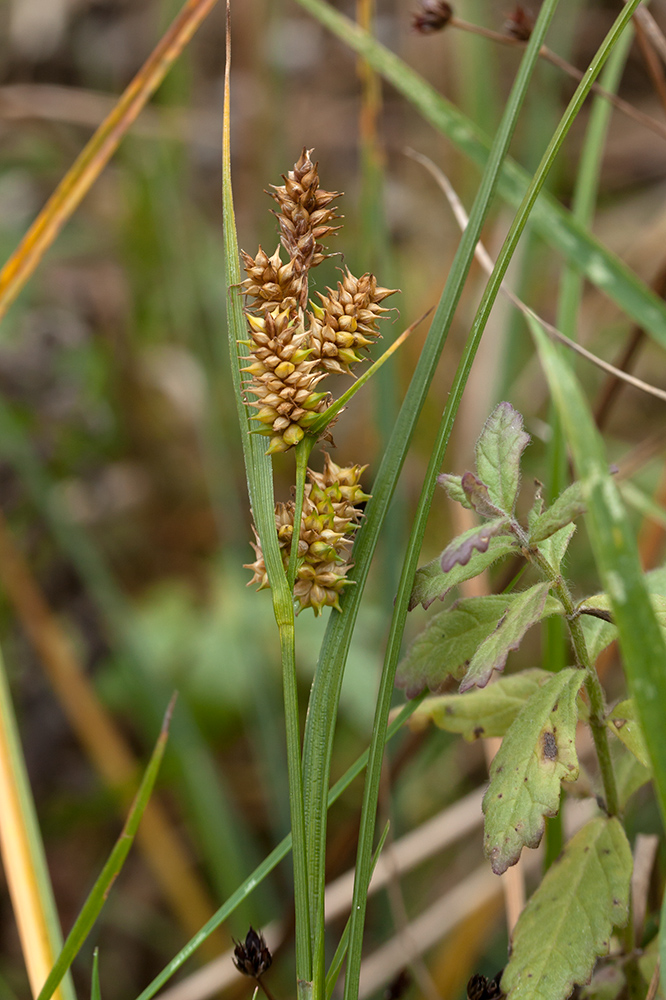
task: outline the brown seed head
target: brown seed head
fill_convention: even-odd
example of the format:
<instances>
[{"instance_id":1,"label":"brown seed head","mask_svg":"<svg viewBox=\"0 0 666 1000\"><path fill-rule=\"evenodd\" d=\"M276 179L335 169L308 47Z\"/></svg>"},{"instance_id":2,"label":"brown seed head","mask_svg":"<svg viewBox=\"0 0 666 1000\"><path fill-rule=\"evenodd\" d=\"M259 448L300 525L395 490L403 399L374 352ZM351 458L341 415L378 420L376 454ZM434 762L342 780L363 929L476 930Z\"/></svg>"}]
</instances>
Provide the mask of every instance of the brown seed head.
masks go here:
<instances>
[{"instance_id":1,"label":"brown seed head","mask_svg":"<svg viewBox=\"0 0 666 1000\"><path fill-rule=\"evenodd\" d=\"M335 209L331 204L339 193L319 189L318 164L311 161L311 151L304 148L293 169L283 176L284 185L273 187L273 197L279 205L279 212L275 213L280 227L282 244L294 266L294 272L303 282L299 305L305 309L307 302L307 279L309 269L321 263L326 255L321 241L338 228L329 224L336 218Z\"/></svg>"},{"instance_id":2,"label":"brown seed head","mask_svg":"<svg viewBox=\"0 0 666 1000\"><path fill-rule=\"evenodd\" d=\"M514 10L509 16L505 22L504 27L504 32L511 37L517 40L525 42L529 41L534 27L534 18L532 14L524 9L520 4L517 4Z\"/></svg>"},{"instance_id":3,"label":"brown seed head","mask_svg":"<svg viewBox=\"0 0 666 1000\"><path fill-rule=\"evenodd\" d=\"M445 28L453 17L453 10L450 4L444 0L421 0L419 10L413 14L412 25L413 29L423 34L435 33Z\"/></svg>"},{"instance_id":4,"label":"brown seed head","mask_svg":"<svg viewBox=\"0 0 666 1000\"><path fill-rule=\"evenodd\" d=\"M286 264L282 263L279 246L269 258L260 246L256 258L241 250L244 268L248 277L240 284L244 294L250 299L255 299L251 306L258 311L273 310L277 305L281 310L295 311L300 301L303 281L301 276L297 275L293 261L289 260Z\"/></svg>"},{"instance_id":5,"label":"brown seed head","mask_svg":"<svg viewBox=\"0 0 666 1000\"><path fill-rule=\"evenodd\" d=\"M233 961L237 969L245 975L258 979L272 965L272 955L262 934L254 931L251 926L243 942L235 942Z\"/></svg>"}]
</instances>

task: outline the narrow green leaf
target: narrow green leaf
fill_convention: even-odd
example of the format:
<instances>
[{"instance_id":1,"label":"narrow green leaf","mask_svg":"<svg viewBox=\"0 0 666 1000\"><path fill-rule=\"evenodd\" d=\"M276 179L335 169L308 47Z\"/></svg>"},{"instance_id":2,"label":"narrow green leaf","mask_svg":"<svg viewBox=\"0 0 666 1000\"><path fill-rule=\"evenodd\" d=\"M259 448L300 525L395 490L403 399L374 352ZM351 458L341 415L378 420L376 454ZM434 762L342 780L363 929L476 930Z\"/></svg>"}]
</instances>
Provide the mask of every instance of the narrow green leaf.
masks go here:
<instances>
[{"instance_id":1,"label":"narrow green leaf","mask_svg":"<svg viewBox=\"0 0 666 1000\"><path fill-rule=\"evenodd\" d=\"M607 722L609 728L634 755L644 767L649 768L650 763L645 740L637 717L633 699L627 699L616 706L609 715Z\"/></svg>"},{"instance_id":2,"label":"narrow green leaf","mask_svg":"<svg viewBox=\"0 0 666 1000\"><path fill-rule=\"evenodd\" d=\"M529 537L530 544L534 544L551 536L585 512L585 504L583 499L581 486L580 482L574 482L558 496L551 506L544 511L530 526Z\"/></svg>"},{"instance_id":3,"label":"narrow green leaf","mask_svg":"<svg viewBox=\"0 0 666 1000\"><path fill-rule=\"evenodd\" d=\"M550 672L535 668L502 678L482 689L476 689L463 694L444 695L425 699L413 715L413 725L418 725L428 720L432 721L437 727L446 731L460 734L468 741L473 741L481 737L503 737L526 703L539 688L554 676Z\"/></svg>"},{"instance_id":4,"label":"narrow green leaf","mask_svg":"<svg viewBox=\"0 0 666 1000\"><path fill-rule=\"evenodd\" d=\"M501 985L509 1000L563 1000L570 995L574 986L588 981L598 957L608 953L612 928L624 925L627 921L632 864L631 851L621 824L616 818L598 817L586 824L567 845L562 855L550 868L519 918L512 939L511 957L503 975Z\"/></svg>"},{"instance_id":5,"label":"narrow green leaf","mask_svg":"<svg viewBox=\"0 0 666 1000\"><path fill-rule=\"evenodd\" d=\"M617 487L609 473L603 446L582 391L566 360L550 341L538 323L534 320L530 325L553 398L559 412L588 507L587 525L593 550L604 588L610 596L614 621L617 625L625 672L647 745L663 820L666 821L666 742L662 737L663 707L666 703L666 645L649 598L639 559L636 542Z\"/></svg>"},{"instance_id":6,"label":"narrow green leaf","mask_svg":"<svg viewBox=\"0 0 666 1000\"><path fill-rule=\"evenodd\" d=\"M509 529L509 519L503 516L468 530L453 540L443 552L440 559L442 571L447 575L458 565L464 567L469 563L475 551L486 553L491 539L498 535L507 533Z\"/></svg>"},{"instance_id":7,"label":"narrow green leaf","mask_svg":"<svg viewBox=\"0 0 666 1000\"><path fill-rule=\"evenodd\" d=\"M462 477L450 474L444 473L437 477L437 481L445 490L450 499L459 503L467 509L471 509L471 505L462 485Z\"/></svg>"},{"instance_id":8,"label":"narrow green leaf","mask_svg":"<svg viewBox=\"0 0 666 1000\"><path fill-rule=\"evenodd\" d=\"M572 781L578 777L578 764L575 747L575 731L578 717L576 703L577 696L584 679L584 672L569 668L554 675L533 694L508 730L490 768L490 784L482 802L485 819L484 850L496 874L501 874L519 859L523 846L537 847L544 832L544 817L555 815L559 809L561 781Z\"/></svg>"},{"instance_id":9,"label":"narrow green leaf","mask_svg":"<svg viewBox=\"0 0 666 1000\"><path fill-rule=\"evenodd\" d=\"M165 750L174 702L173 697L164 718L162 729L118 840L82 908L66 940L60 953L36 1000L49 1000L81 948L106 901L112 885L122 868L151 795Z\"/></svg>"},{"instance_id":10,"label":"narrow green leaf","mask_svg":"<svg viewBox=\"0 0 666 1000\"><path fill-rule=\"evenodd\" d=\"M200 930L180 951L140 994L137 1000L150 1000L196 951L201 945L237 908L262 882L290 852L292 844L292 837L289 833L252 872ZM366 749L327 793L327 809L331 806L360 774L367 765L369 753ZM403 706L388 728L387 741L391 739L418 707L421 702L417 699Z\"/></svg>"},{"instance_id":11,"label":"narrow green leaf","mask_svg":"<svg viewBox=\"0 0 666 1000\"><path fill-rule=\"evenodd\" d=\"M512 515L519 488L520 480L520 462L522 454L530 439L529 435L523 430L523 417L508 402L502 402L497 405L487 420L476 445L476 463L478 476L486 484L492 501L505 513Z\"/></svg>"},{"instance_id":12,"label":"narrow green leaf","mask_svg":"<svg viewBox=\"0 0 666 1000\"><path fill-rule=\"evenodd\" d=\"M474 551L466 566L456 565L450 572L444 573L441 566L441 555L417 570L409 603L409 610L413 610L420 603L425 610L437 599L442 600L452 588L469 579L473 578L501 558L518 549L517 541L511 536L497 536L491 538L486 552Z\"/></svg>"},{"instance_id":13,"label":"narrow green leaf","mask_svg":"<svg viewBox=\"0 0 666 1000\"><path fill-rule=\"evenodd\" d=\"M469 667L460 687L461 694L473 686L483 687L488 683L494 669L500 671L504 669L509 652L518 648L526 632L544 616L550 582L543 582L514 595L497 627L481 644L472 658Z\"/></svg>"},{"instance_id":14,"label":"narrow green leaf","mask_svg":"<svg viewBox=\"0 0 666 1000\"><path fill-rule=\"evenodd\" d=\"M620 307L639 325L645 327L659 344L666 347L666 306L652 290L550 194L541 191L530 216L530 226L546 243L572 262L576 269ZM436 130L445 135L452 144L480 168L485 167L491 140L479 128L411 67L372 36L323 0L298 0L299 4L360 55L398 91ZM505 158L497 191L513 207L519 206L531 181L531 175L510 158Z\"/></svg>"},{"instance_id":15,"label":"narrow green leaf","mask_svg":"<svg viewBox=\"0 0 666 1000\"><path fill-rule=\"evenodd\" d=\"M93 954L93 963L91 989L91 1000L102 1000L99 978L99 949L95 947Z\"/></svg>"}]
</instances>

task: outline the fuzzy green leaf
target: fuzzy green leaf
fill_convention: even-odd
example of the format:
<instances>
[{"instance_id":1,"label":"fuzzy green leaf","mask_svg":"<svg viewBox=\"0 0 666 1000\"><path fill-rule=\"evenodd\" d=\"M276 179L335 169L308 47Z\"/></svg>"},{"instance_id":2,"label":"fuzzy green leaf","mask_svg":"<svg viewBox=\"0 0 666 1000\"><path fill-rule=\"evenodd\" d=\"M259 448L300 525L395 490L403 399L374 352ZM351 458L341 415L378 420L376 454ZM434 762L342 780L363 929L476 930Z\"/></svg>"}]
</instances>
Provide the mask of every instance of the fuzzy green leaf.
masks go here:
<instances>
[{"instance_id":1,"label":"fuzzy green leaf","mask_svg":"<svg viewBox=\"0 0 666 1000\"><path fill-rule=\"evenodd\" d=\"M520 480L520 461L523 451L531 439L524 430L522 416L508 402L502 402L496 406L486 422L476 445L476 459L478 475L488 488L491 501L505 513L512 514L518 492Z\"/></svg>"},{"instance_id":2,"label":"fuzzy green leaf","mask_svg":"<svg viewBox=\"0 0 666 1000\"><path fill-rule=\"evenodd\" d=\"M583 671L568 668L556 674L533 694L508 730L490 769L490 784L482 802L485 819L484 850L496 874L500 874L518 861L523 846L537 847L541 839L545 825L544 816L555 816L559 808L560 782L575 780L579 774L575 745L575 732L577 720L576 698L584 679Z\"/></svg>"},{"instance_id":3,"label":"fuzzy green leaf","mask_svg":"<svg viewBox=\"0 0 666 1000\"><path fill-rule=\"evenodd\" d=\"M627 699L616 706L610 714L607 720L607 725L611 730L631 752L643 766L650 768L648 753L643 734L636 713L633 699Z\"/></svg>"},{"instance_id":4,"label":"fuzzy green leaf","mask_svg":"<svg viewBox=\"0 0 666 1000\"><path fill-rule=\"evenodd\" d=\"M552 865L520 916L513 935L511 956L500 983L509 1000L563 1000L571 994L574 985L588 982L598 957L608 953L612 927L625 925L627 919L632 861L630 848L620 822L615 818L598 817L586 824L567 845L561 857Z\"/></svg>"},{"instance_id":5,"label":"fuzzy green leaf","mask_svg":"<svg viewBox=\"0 0 666 1000\"><path fill-rule=\"evenodd\" d=\"M462 486L462 477L446 473L437 476L437 481L445 490L450 499L459 503L466 508L471 509L471 505Z\"/></svg>"},{"instance_id":6,"label":"fuzzy green leaf","mask_svg":"<svg viewBox=\"0 0 666 1000\"><path fill-rule=\"evenodd\" d=\"M577 517L585 512L585 504L583 500L581 484L578 482L574 482L558 496L551 506L544 511L533 523L530 527L529 540L532 545L549 537L570 523Z\"/></svg>"},{"instance_id":7,"label":"fuzzy green leaf","mask_svg":"<svg viewBox=\"0 0 666 1000\"><path fill-rule=\"evenodd\" d=\"M488 683L494 669L500 671L504 669L509 652L518 648L527 630L544 616L550 583L543 582L517 594L507 606L506 614L499 620L497 627L481 644L473 656L460 688L461 694L473 686L483 687Z\"/></svg>"},{"instance_id":8,"label":"fuzzy green leaf","mask_svg":"<svg viewBox=\"0 0 666 1000\"><path fill-rule=\"evenodd\" d=\"M482 737L502 737L532 695L553 676L550 672L534 668L500 679L494 684L462 694L446 695L425 699L411 718L416 726L430 719L439 729L460 734L469 742Z\"/></svg>"},{"instance_id":9,"label":"fuzzy green leaf","mask_svg":"<svg viewBox=\"0 0 666 1000\"><path fill-rule=\"evenodd\" d=\"M537 547L541 554L555 571L559 572L562 560L568 548L570 542L576 530L575 524L569 524L557 531L552 535L538 542Z\"/></svg>"},{"instance_id":10,"label":"fuzzy green leaf","mask_svg":"<svg viewBox=\"0 0 666 1000\"><path fill-rule=\"evenodd\" d=\"M474 551L466 565L455 565L451 571L446 573L441 568L441 555L419 569L415 575L415 581L409 604L409 610L413 610L420 602L426 610L437 599L443 599L450 590L461 583L478 575L499 559L517 549L517 541L511 536L497 536L490 538L487 551Z\"/></svg>"}]
</instances>

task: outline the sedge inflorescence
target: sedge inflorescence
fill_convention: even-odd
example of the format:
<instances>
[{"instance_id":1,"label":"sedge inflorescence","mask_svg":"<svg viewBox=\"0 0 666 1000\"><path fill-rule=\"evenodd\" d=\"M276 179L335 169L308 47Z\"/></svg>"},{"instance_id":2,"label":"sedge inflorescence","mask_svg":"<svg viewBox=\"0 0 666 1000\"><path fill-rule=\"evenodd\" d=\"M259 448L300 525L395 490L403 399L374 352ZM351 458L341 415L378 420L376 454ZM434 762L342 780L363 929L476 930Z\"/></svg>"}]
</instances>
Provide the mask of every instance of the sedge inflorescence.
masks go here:
<instances>
[{"instance_id":1,"label":"sedge inflorescence","mask_svg":"<svg viewBox=\"0 0 666 1000\"><path fill-rule=\"evenodd\" d=\"M270 257L260 246L256 256L241 252L247 278L242 283L249 337L245 343L248 353L243 370L249 378L243 387L259 433L269 437L268 454L282 453L299 444L332 402L331 393L318 387L322 379L338 374L350 375L379 334L378 322L387 311L380 303L397 290L380 287L370 272L356 278L347 267L335 287L318 294L319 303L309 300L309 272L328 256L322 241L335 231L337 193L320 188L317 164L311 160L312 151L304 148L293 169L283 176L284 185L272 186L281 243ZM362 513L355 505L368 499L360 485L361 466L340 467L326 455L322 474L308 469L299 535L294 599L300 609L311 607L317 615L325 605L339 608L339 598L348 582L352 541ZM276 528L286 571L288 567L294 529L295 503L291 501L276 506ZM269 585L259 538L255 529L255 563L248 564L260 589Z\"/></svg>"}]
</instances>

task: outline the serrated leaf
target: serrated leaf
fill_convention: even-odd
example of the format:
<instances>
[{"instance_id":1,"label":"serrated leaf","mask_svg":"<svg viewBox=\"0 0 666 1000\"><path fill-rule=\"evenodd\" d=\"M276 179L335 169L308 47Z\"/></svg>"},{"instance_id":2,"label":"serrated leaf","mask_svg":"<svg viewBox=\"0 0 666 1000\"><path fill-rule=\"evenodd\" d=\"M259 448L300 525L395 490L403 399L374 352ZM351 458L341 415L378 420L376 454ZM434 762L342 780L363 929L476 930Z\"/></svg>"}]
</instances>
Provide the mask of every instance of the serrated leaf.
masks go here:
<instances>
[{"instance_id":1,"label":"serrated leaf","mask_svg":"<svg viewBox=\"0 0 666 1000\"><path fill-rule=\"evenodd\" d=\"M437 599L443 599L450 590L461 583L478 575L499 559L516 550L518 542L511 536L496 536L491 538L487 551L483 552L475 551L465 566L458 564L449 573L444 573L441 567L441 557L439 556L416 571L414 586L409 604L409 610L413 610L420 602L426 610Z\"/></svg>"},{"instance_id":2,"label":"serrated leaf","mask_svg":"<svg viewBox=\"0 0 666 1000\"><path fill-rule=\"evenodd\" d=\"M444 573L449 573L456 565L467 566L475 550L483 553L487 551L492 538L506 532L508 524L508 518L502 517L470 529L454 539L441 554L441 568Z\"/></svg>"},{"instance_id":3,"label":"serrated leaf","mask_svg":"<svg viewBox=\"0 0 666 1000\"><path fill-rule=\"evenodd\" d=\"M499 621L496 629L483 641L470 661L469 667L460 687L461 694L473 686L483 687L488 683L494 669L500 671L504 668L509 652L518 648L527 630L544 616L550 583L543 582L515 595L514 600L507 604L506 614Z\"/></svg>"},{"instance_id":4,"label":"serrated leaf","mask_svg":"<svg viewBox=\"0 0 666 1000\"><path fill-rule=\"evenodd\" d=\"M471 509L471 505L462 486L462 477L444 473L437 476L437 481L445 490L450 499L459 503L466 508Z\"/></svg>"},{"instance_id":5,"label":"serrated leaf","mask_svg":"<svg viewBox=\"0 0 666 1000\"><path fill-rule=\"evenodd\" d=\"M588 982L598 957L608 953L612 927L625 925L627 919L632 862L630 847L620 822L615 818L597 817L585 825L569 842L560 858L549 868L541 884L533 894L518 920L512 939L511 956L503 975L501 985L509 1000L566 1000L575 985Z\"/></svg>"},{"instance_id":6,"label":"serrated leaf","mask_svg":"<svg viewBox=\"0 0 666 1000\"><path fill-rule=\"evenodd\" d=\"M487 485L491 501L508 514L513 513L520 482L520 461L523 451L531 439L523 428L523 417L508 402L502 402L497 405L486 422L476 445L476 457L477 473L481 480Z\"/></svg>"},{"instance_id":7,"label":"serrated leaf","mask_svg":"<svg viewBox=\"0 0 666 1000\"><path fill-rule=\"evenodd\" d=\"M644 767L649 768L650 764L644 737L637 718L633 699L627 699L616 706L607 719L607 725L611 730Z\"/></svg>"},{"instance_id":8,"label":"serrated leaf","mask_svg":"<svg viewBox=\"0 0 666 1000\"><path fill-rule=\"evenodd\" d=\"M570 523L585 511L585 506L582 495L582 488L580 482L574 482L558 496L551 506L544 511L533 523L530 527L529 536L530 543L533 544L549 537Z\"/></svg>"},{"instance_id":9,"label":"serrated leaf","mask_svg":"<svg viewBox=\"0 0 666 1000\"><path fill-rule=\"evenodd\" d=\"M461 485L471 507L479 514L484 517L491 518L495 518L502 517L504 512L491 502L487 485L471 472L465 472L461 479Z\"/></svg>"},{"instance_id":10,"label":"serrated leaf","mask_svg":"<svg viewBox=\"0 0 666 1000\"><path fill-rule=\"evenodd\" d=\"M412 643L405 657L398 666L396 677L396 685L404 689L408 698L416 697L427 686L432 691L438 691L449 676L460 678L464 672L470 659L482 641L492 632L507 606L507 598L501 595L489 595L482 597L462 599L434 617Z\"/></svg>"},{"instance_id":11,"label":"serrated leaf","mask_svg":"<svg viewBox=\"0 0 666 1000\"><path fill-rule=\"evenodd\" d=\"M552 673L535 668L499 679L494 684L462 694L445 695L426 699L413 714L412 722L416 724L430 720L439 728L449 732L461 734L468 742L483 737L502 737L526 703L539 687L552 678Z\"/></svg>"},{"instance_id":12,"label":"serrated leaf","mask_svg":"<svg viewBox=\"0 0 666 1000\"><path fill-rule=\"evenodd\" d=\"M560 781L574 781L578 775L578 763L575 747L575 732L577 720L576 698L584 679L583 671L568 668L556 674L533 694L508 730L490 769L490 783L483 800L485 820L484 850L496 874L500 874L518 861L523 846L535 848L541 840L545 823L544 817L557 815L560 798Z\"/></svg>"},{"instance_id":13,"label":"serrated leaf","mask_svg":"<svg viewBox=\"0 0 666 1000\"><path fill-rule=\"evenodd\" d=\"M575 524L569 524L553 534L553 535L538 542L536 547L552 568L557 572L559 572L561 564L570 542L576 530Z\"/></svg>"}]
</instances>

